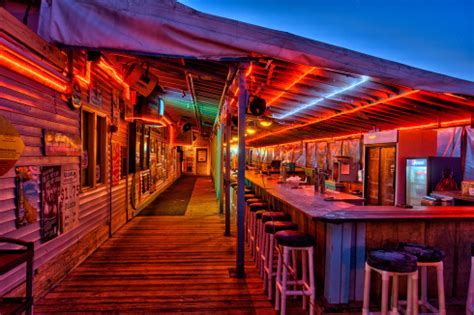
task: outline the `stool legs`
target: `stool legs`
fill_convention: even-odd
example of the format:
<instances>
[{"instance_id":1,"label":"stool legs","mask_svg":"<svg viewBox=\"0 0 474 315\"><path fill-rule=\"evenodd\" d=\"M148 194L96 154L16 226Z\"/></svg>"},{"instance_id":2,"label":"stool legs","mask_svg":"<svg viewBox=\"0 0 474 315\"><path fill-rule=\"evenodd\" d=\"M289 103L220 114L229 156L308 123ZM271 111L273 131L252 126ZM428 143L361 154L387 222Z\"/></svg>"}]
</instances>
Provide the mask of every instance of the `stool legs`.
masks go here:
<instances>
[{"instance_id":1,"label":"stool legs","mask_svg":"<svg viewBox=\"0 0 474 315\"><path fill-rule=\"evenodd\" d=\"M441 315L446 315L445 295L444 284L444 277L443 273L444 268L443 266L443 262L439 262L441 263L436 267L437 277L438 293L439 313Z\"/></svg>"},{"instance_id":2,"label":"stool legs","mask_svg":"<svg viewBox=\"0 0 474 315\"><path fill-rule=\"evenodd\" d=\"M371 269L367 263L365 265L364 283L364 287L363 304L362 315L368 315L369 313L370 299L370 289L371 273Z\"/></svg>"},{"instance_id":3,"label":"stool legs","mask_svg":"<svg viewBox=\"0 0 474 315\"><path fill-rule=\"evenodd\" d=\"M391 309L392 314L398 314L398 293L399 277L397 276L393 276L392 287L392 311Z\"/></svg>"},{"instance_id":4,"label":"stool legs","mask_svg":"<svg viewBox=\"0 0 474 315\"><path fill-rule=\"evenodd\" d=\"M304 247L300 248L285 246L280 246L277 248L278 256L278 263L277 268L276 283L275 287L276 291L275 298L275 310L280 310L280 314L285 314L286 310L286 302L287 296L294 296L303 295L303 309L306 309L307 305L307 299L309 296L310 304L310 314L314 314L315 296L315 288L313 256L313 247ZM296 253L297 251L302 253L302 278L298 279L294 270L296 266ZM292 275L295 275L293 280L288 280L289 274L289 270ZM290 256L291 255L292 265L290 268ZM292 286L292 291L287 287Z\"/></svg>"},{"instance_id":5,"label":"stool legs","mask_svg":"<svg viewBox=\"0 0 474 315\"><path fill-rule=\"evenodd\" d=\"M381 313L383 315L387 315L388 311L388 304L389 284L389 276L387 272L383 272L382 275L382 294Z\"/></svg>"},{"instance_id":6,"label":"stool legs","mask_svg":"<svg viewBox=\"0 0 474 315\"><path fill-rule=\"evenodd\" d=\"M469 285L467 294L466 307L466 315L470 315L474 314L474 255L471 259L471 267Z\"/></svg>"}]
</instances>

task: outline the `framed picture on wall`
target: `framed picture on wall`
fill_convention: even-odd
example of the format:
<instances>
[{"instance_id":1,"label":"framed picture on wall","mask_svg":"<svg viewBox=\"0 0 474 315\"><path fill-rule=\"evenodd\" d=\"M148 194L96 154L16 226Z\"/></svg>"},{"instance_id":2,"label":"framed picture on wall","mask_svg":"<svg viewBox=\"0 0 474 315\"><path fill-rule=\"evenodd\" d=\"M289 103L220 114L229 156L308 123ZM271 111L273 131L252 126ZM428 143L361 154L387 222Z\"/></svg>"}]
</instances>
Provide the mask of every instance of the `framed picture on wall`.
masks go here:
<instances>
[{"instance_id":1,"label":"framed picture on wall","mask_svg":"<svg viewBox=\"0 0 474 315\"><path fill-rule=\"evenodd\" d=\"M203 162L203 163L207 162L207 149L197 149L197 162Z\"/></svg>"}]
</instances>

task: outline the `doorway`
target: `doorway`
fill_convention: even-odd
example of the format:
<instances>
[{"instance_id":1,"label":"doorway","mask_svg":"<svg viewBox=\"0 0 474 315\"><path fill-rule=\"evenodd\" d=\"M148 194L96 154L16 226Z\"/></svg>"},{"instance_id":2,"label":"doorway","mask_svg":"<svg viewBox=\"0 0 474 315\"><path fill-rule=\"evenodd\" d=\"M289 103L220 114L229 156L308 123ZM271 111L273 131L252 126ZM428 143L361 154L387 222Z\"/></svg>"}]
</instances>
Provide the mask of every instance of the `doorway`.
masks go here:
<instances>
[{"instance_id":1,"label":"doorway","mask_svg":"<svg viewBox=\"0 0 474 315\"><path fill-rule=\"evenodd\" d=\"M366 147L366 159L365 192L366 200L368 205L395 205L395 183L396 161L396 149L395 145L386 145L384 146L370 146Z\"/></svg>"},{"instance_id":2,"label":"doorway","mask_svg":"<svg viewBox=\"0 0 474 315\"><path fill-rule=\"evenodd\" d=\"M204 176L208 175L208 152L207 148L200 148L196 149L196 171L197 175Z\"/></svg>"}]
</instances>

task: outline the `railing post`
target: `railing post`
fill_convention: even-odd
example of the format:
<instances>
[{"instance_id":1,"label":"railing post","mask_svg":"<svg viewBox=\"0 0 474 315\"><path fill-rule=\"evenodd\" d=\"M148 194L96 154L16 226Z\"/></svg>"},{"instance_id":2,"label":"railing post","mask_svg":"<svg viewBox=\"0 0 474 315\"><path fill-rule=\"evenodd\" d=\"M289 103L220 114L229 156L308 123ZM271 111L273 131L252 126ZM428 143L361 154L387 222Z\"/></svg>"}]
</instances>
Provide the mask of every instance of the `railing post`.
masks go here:
<instances>
[{"instance_id":1,"label":"railing post","mask_svg":"<svg viewBox=\"0 0 474 315\"><path fill-rule=\"evenodd\" d=\"M230 214L231 210L230 197L230 183L231 167L230 158L231 150L230 145L232 124L231 119L231 113L229 103L226 107L225 130L225 137L224 137L226 145L225 148L225 181L224 179L225 187L225 232L224 236L230 236Z\"/></svg>"},{"instance_id":2,"label":"railing post","mask_svg":"<svg viewBox=\"0 0 474 315\"><path fill-rule=\"evenodd\" d=\"M245 140L246 118L246 111L248 100L248 95L245 75L247 68L247 63L241 63L239 69L239 93L238 116L238 178L237 223L237 254L236 277L245 277L244 268L244 220L245 202L244 198L245 176Z\"/></svg>"}]
</instances>

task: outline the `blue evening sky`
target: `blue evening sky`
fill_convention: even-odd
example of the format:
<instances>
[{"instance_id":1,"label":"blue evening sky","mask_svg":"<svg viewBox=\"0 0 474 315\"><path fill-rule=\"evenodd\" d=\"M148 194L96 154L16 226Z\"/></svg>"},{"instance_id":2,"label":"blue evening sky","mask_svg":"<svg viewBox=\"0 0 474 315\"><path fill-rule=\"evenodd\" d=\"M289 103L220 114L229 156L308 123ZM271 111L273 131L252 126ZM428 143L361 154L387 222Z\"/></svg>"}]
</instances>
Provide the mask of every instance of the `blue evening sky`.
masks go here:
<instances>
[{"instance_id":1,"label":"blue evening sky","mask_svg":"<svg viewBox=\"0 0 474 315\"><path fill-rule=\"evenodd\" d=\"M402 63L468 80L474 81L474 0L267 0L179 0L180 2L203 12L226 17L262 26L284 31Z\"/></svg>"}]
</instances>

